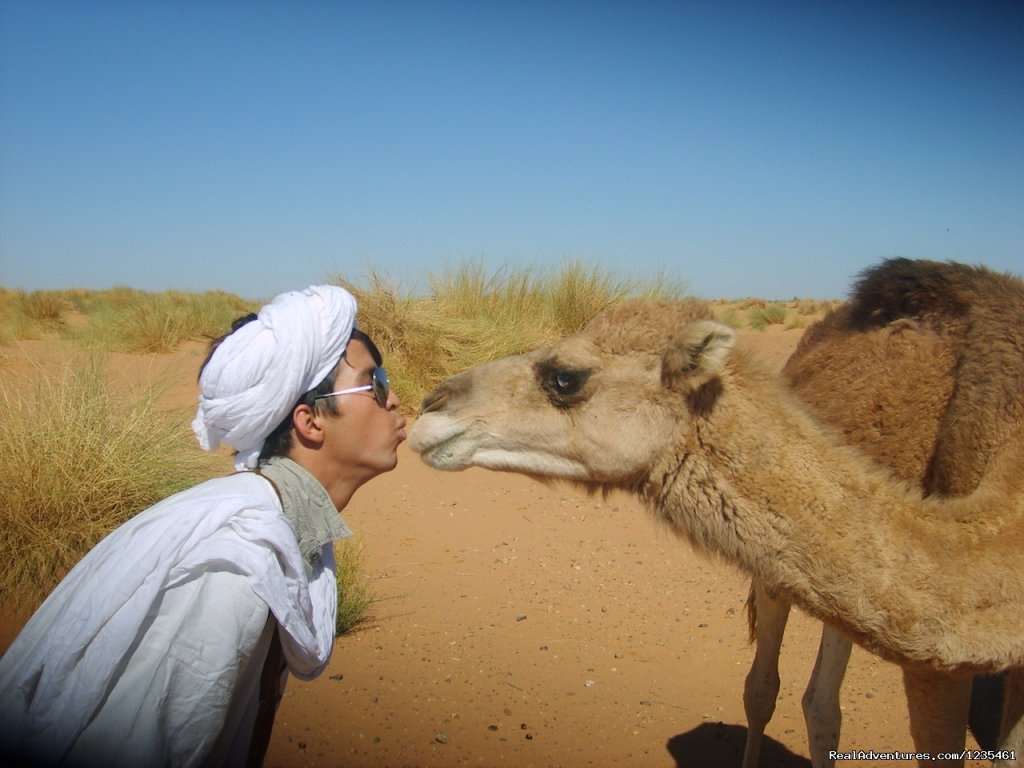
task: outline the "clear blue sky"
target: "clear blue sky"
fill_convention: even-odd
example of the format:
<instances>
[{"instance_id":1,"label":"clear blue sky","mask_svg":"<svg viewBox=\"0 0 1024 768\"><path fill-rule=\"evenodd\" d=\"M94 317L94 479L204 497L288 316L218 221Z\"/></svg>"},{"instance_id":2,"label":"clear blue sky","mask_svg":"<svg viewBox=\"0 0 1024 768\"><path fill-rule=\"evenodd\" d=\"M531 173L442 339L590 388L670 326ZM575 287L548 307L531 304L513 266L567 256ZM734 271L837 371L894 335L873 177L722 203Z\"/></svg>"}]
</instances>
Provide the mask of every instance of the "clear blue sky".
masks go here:
<instances>
[{"instance_id":1,"label":"clear blue sky","mask_svg":"<svg viewBox=\"0 0 1024 768\"><path fill-rule=\"evenodd\" d=\"M221 289L260 299L340 273L358 280L372 267L407 284L466 259L481 259L488 267L547 265L575 256L627 277L648 277L662 270L701 297L842 297L855 273L889 255L956 260L1024 272L1024 2L780 2L444 2L23 1L0 0L0 286L29 289L126 285L144 289Z\"/></svg>"}]
</instances>

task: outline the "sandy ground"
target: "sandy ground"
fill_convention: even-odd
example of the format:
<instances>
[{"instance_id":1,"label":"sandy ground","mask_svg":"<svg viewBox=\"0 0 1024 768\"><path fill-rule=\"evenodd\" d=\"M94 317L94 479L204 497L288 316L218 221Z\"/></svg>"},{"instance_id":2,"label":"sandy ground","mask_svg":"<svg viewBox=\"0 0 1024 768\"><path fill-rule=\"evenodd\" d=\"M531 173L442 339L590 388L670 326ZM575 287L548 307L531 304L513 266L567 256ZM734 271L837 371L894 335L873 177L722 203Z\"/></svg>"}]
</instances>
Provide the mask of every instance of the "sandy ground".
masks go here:
<instances>
[{"instance_id":1,"label":"sandy ground","mask_svg":"<svg viewBox=\"0 0 1024 768\"><path fill-rule=\"evenodd\" d=\"M360 629L338 640L327 672L312 682L291 681L277 719L267 765L396 768L404 766L677 766L696 767L739 766L745 735L741 690L754 651L748 643L744 606L749 582L736 569L695 555L629 497L590 498L569 487L547 486L518 476L473 470L451 474L429 470L403 445L398 469L363 488L343 514L364 546L366 567L379 601ZM855 648L843 692L842 750L912 751L899 669ZM790 621L781 662L782 689L761 762L765 766L810 766L799 701L816 653L821 626L795 611ZM197 345L167 358L122 361L128 377L183 370L169 401L190 403L201 350ZM799 340L800 330L741 333L743 341L779 368ZM0 635L4 649L22 619L7 613ZM853 761L841 765L892 765L878 761Z\"/></svg>"}]
</instances>

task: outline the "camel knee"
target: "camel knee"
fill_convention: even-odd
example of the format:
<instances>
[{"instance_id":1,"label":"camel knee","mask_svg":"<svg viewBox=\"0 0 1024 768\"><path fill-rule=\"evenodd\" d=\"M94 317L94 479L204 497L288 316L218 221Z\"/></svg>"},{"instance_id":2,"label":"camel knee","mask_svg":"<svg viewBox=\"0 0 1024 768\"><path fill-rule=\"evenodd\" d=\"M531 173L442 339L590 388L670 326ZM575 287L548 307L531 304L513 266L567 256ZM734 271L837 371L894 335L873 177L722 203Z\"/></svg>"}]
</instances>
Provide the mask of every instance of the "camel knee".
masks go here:
<instances>
[{"instance_id":1,"label":"camel knee","mask_svg":"<svg viewBox=\"0 0 1024 768\"><path fill-rule=\"evenodd\" d=\"M780 679L777 668L772 665L759 665L756 660L745 680L743 703L749 727L758 727L762 730L767 723L771 720L775 710L780 684Z\"/></svg>"},{"instance_id":2,"label":"camel knee","mask_svg":"<svg viewBox=\"0 0 1024 768\"><path fill-rule=\"evenodd\" d=\"M802 706L808 738L809 748L814 766L835 764L828 757L829 753L838 749L842 720L839 692L839 687L827 688L815 685L812 679L802 698Z\"/></svg>"},{"instance_id":3,"label":"camel knee","mask_svg":"<svg viewBox=\"0 0 1024 768\"><path fill-rule=\"evenodd\" d=\"M773 598L754 581L748 603L751 620L751 633L756 642L756 650L754 660L745 681L743 702L749 728L762 731L773 716L780 687L778 664L780 650L788 618L790 607L788 603Z\"/></svg>"},{"instance_id":4,"label":"camel knee","mask_svg":"<svg viewBox=\"0 0 1024 768\"><path fill-rule=\"evenodd\" d=\"M838 687L826 689L809 684L801 700L802 709L809 731L813 730L817 732L831 732L837 743L842 716Z\"/></svg>"}]
</instances>

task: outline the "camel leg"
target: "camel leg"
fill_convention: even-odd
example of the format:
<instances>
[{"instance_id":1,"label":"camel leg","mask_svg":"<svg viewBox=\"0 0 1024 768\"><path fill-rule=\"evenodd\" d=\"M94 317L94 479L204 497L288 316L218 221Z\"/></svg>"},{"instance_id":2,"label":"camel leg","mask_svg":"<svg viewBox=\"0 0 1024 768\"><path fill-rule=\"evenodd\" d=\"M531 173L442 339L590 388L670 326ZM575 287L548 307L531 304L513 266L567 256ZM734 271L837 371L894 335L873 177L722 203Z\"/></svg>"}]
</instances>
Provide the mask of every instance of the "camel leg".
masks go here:
<instances>
[{"instance_id":1,"label":"camel leg","mask_svg":"<svg viewBox=\"0 0 1024 768\"><path fill-rule=\"evenodd\" d=\"M998 750L1012 752L1014 759L1000 759L993 762L994 768L1009 768L1024 765L1024 669L1015 669L1008 673L1005 680L1003 715Z\"/></svg>"},{"instance_id":2,"label":"camel leg","mask_svg":"<svg viewBox=\"0 0 1024 768\"><path fill-rule=\"evenodd\" d=\"M850 640L832 627L824 625L819 651L814 668L802 701L809 742L811 761L814 768L830 768L836 762L829 757L829 752L838 750L842 715L840 707L840 691L852 650L852 644Z\"/></svg>"},{"instance_id":3,"label":"camel leg","mask_svg":"<svg viewBox=\"0 0 1024 768\"><path fill-rule=\"evenodd\" d=\"M962 753L965 747L967 722L970 702L972 675L948 673L920 667L903 667L905 689L908 705L911 734L917 751L936 755L940 753ZM963 760L929 761L927 766L951 768L963 765Z\"/></svg>"},{"instance_id":4,"label":"camel leg","mask_svg":"<svg viewBox=\"0 0 1024 768\"><path fill-rule=\"evenodd\" d=\"M747 722L747 734L745 750L742 764L743 768L757 768L764 731L774 712L780 684L778 669L779 655L790 609L790 604L771 598L756 581L752 586L753 596L753 610L756 616L756 648L754 660L746 678L743 699Z\"/></svg>"}]
</instances>

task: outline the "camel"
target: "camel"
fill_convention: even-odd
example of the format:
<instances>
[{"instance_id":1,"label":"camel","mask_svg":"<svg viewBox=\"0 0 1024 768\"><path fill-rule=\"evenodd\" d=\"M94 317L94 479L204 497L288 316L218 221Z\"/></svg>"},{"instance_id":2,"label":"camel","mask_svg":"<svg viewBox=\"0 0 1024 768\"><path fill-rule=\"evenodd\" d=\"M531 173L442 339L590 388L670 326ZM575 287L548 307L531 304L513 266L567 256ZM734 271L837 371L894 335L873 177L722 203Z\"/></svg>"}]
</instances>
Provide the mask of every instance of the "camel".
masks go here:
<instances>
[{"instance_id":1,"label":"camel","mask_svg":"<svg viewBox=\"0 0 1024 768\"><path fill-rule=\"evenodd\" d=\"M479 366L446 381L426 398L409 442L432 467L456 470L472 465L570 481L593 491L625 490L638 496L656 515L700 551L719 556L746 570L774 599L795 604L862 646L904 666L909 681L935 671L951 677L1011 669L1001 744L1024 741L1024 696L1019 691L1024 663L1024 571L1024 477L1024 429L1014 420L975 491L961 499L929 498L895 478L813 416L784 383L747 354L734 350L735 332L706 318L706 308L694 301L668 302L635 300L610 309L577 334L549 348ZM995 341L1019 352L1024 348L1019 324L1008 323ZM913 724L919 697L907 697ZM948 732L949 721L934 723L933 732Z\"/></svg>"},{"instance_id":2,"label":"camel","mask_svg":"<svg viewBox=\"0 0 1024 768\"><path fill-rule=\"evenodd\" d=\"M975 489L991 456L1024 411L1024 357L999 337L1005 324L1024 322L1024 287L1019 280L981 268L895 258L862 274L849 301L809 329L782 372L789 384L817 417L841 429L845 440L857 445L904 481L920 486L926 494L963 495ZM743 768L756 768L766 725L772 716L779 687L778 658L790 605L772 598L754 581L751 590L751 630L758 647L743 691L748 726ZM917 744L928 744L934 753L963 751L965 727L952 728L954 718L966 723L971 693L971 677L907 668L907 695L921 697L910 710L917 715L911 725ZM816 768L835 765L827 756L838 748L840 721L839 691L852 648L849 640L825 624L817 660L803 700L812 763ZM947 733L928 732L933 722L950 726ZM944 718L931 715L938 706L948 709Z\"/></svg>"}]
</instances>

